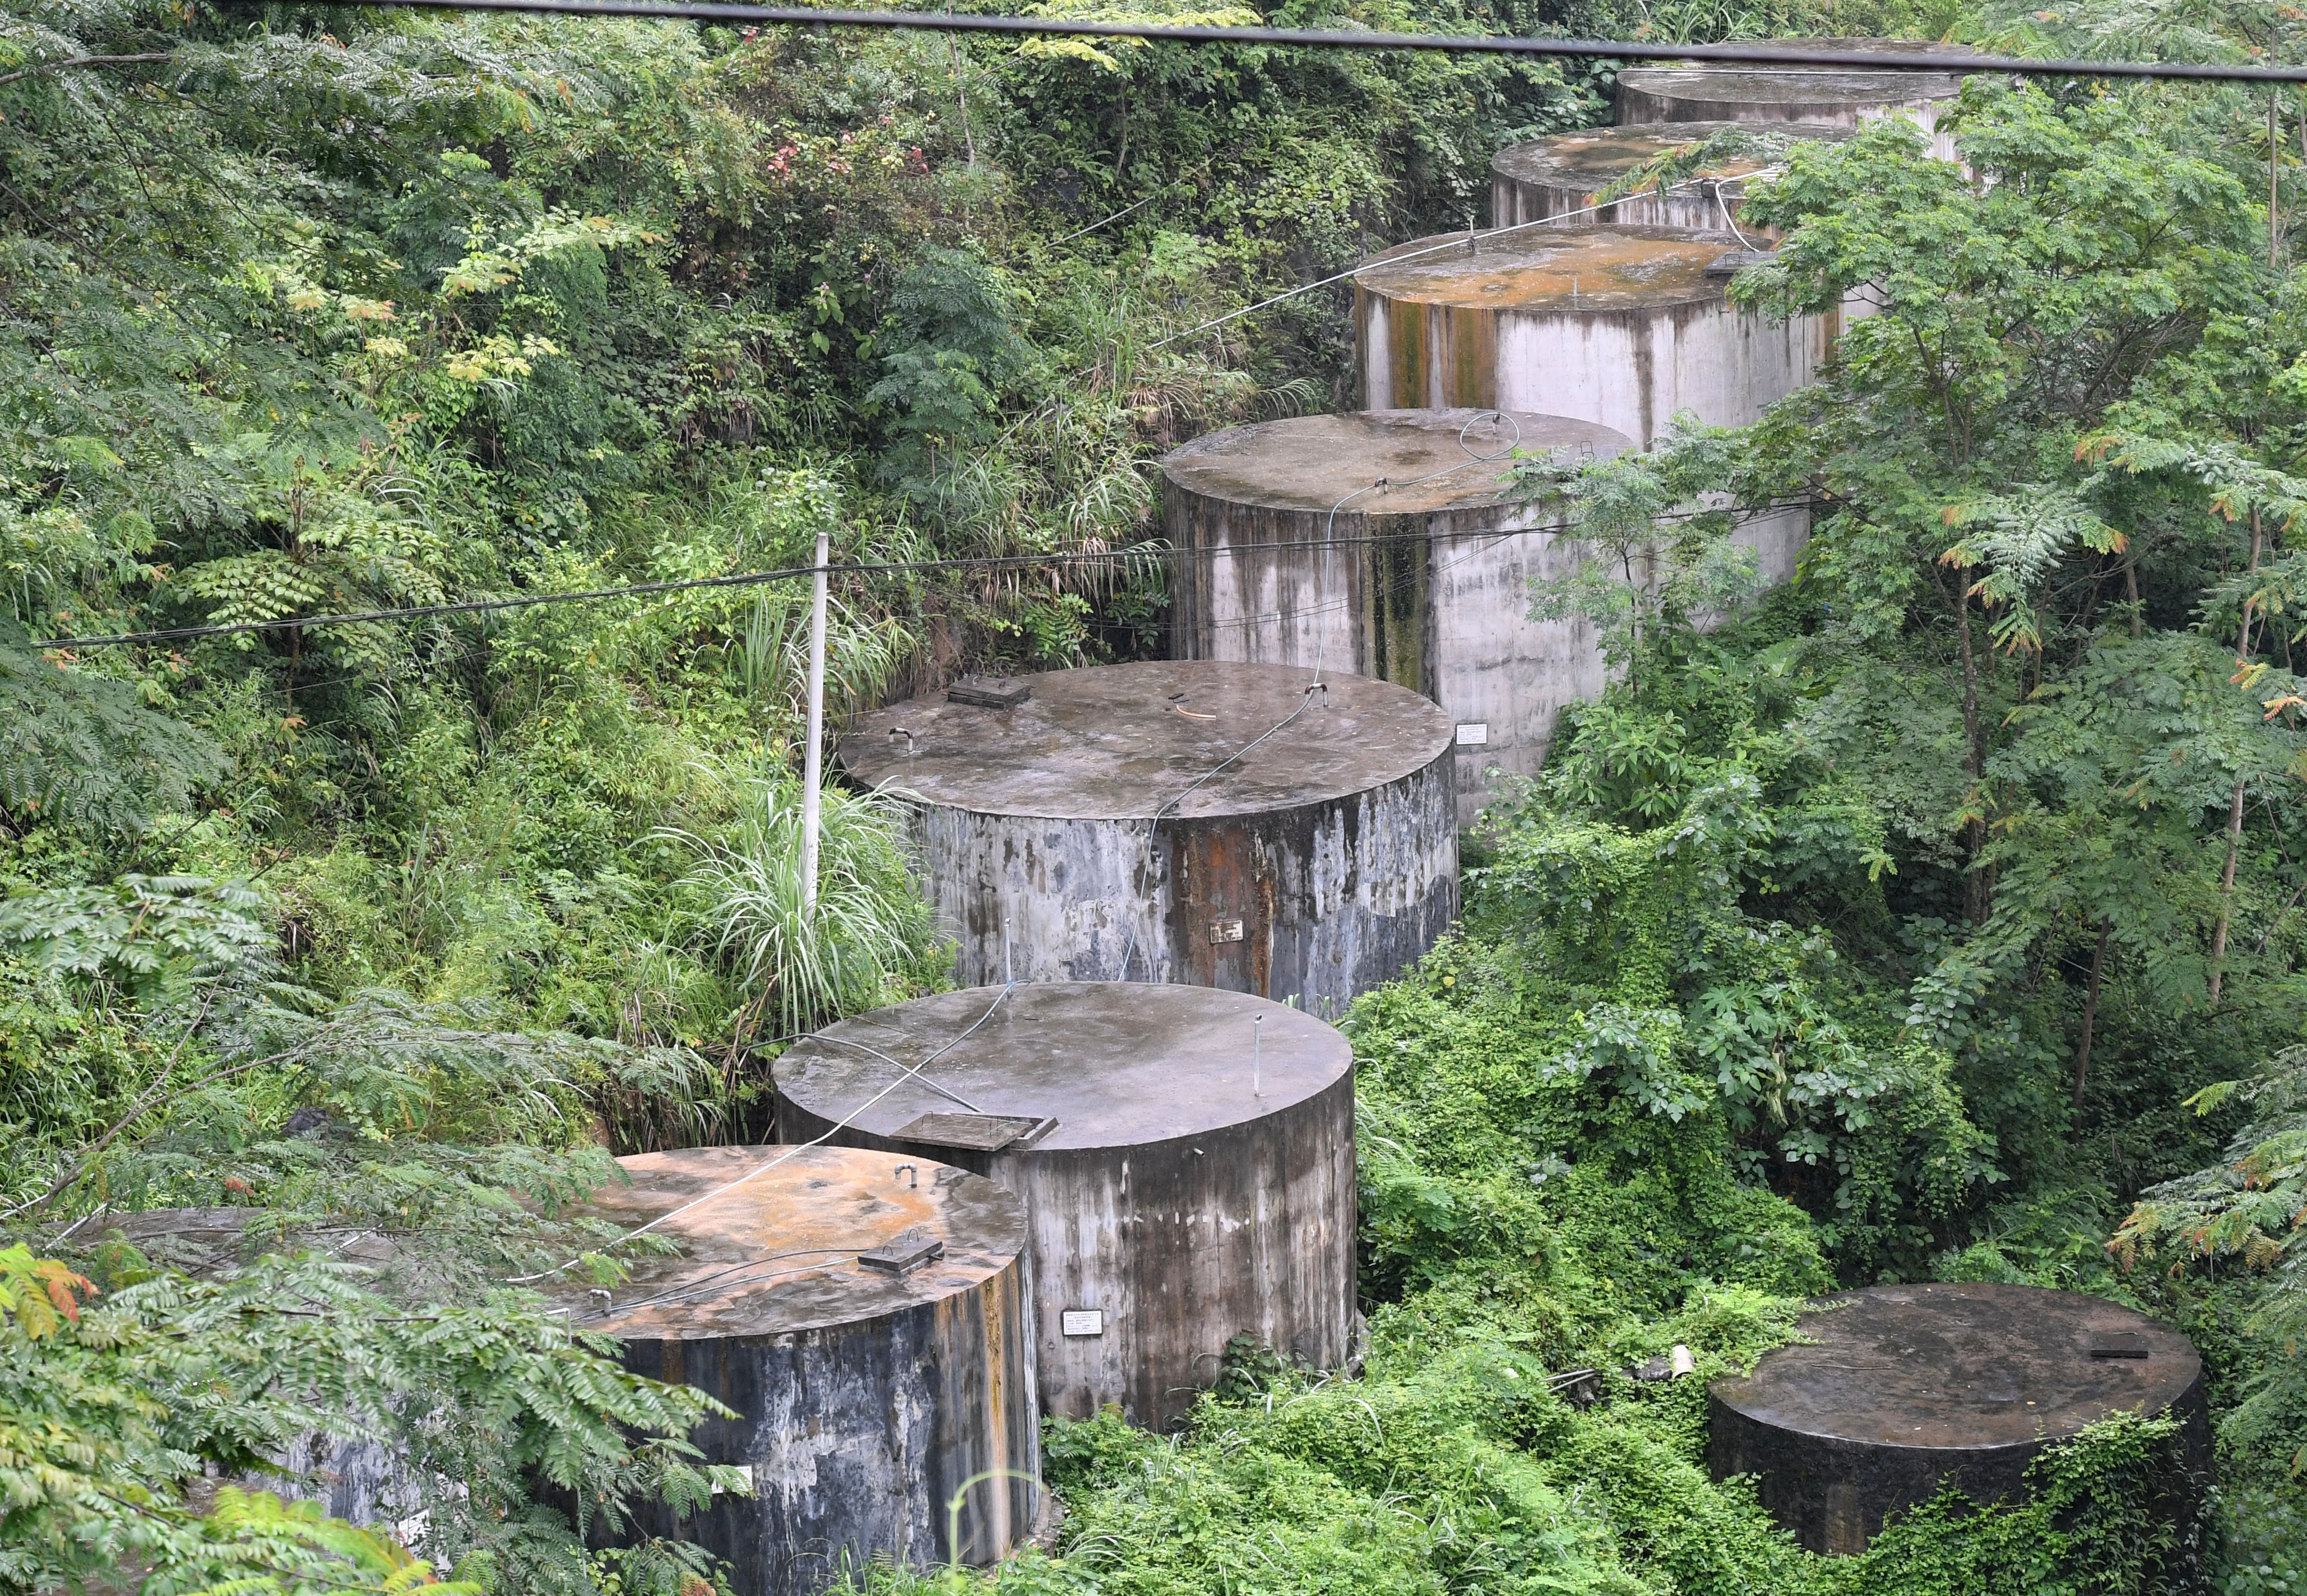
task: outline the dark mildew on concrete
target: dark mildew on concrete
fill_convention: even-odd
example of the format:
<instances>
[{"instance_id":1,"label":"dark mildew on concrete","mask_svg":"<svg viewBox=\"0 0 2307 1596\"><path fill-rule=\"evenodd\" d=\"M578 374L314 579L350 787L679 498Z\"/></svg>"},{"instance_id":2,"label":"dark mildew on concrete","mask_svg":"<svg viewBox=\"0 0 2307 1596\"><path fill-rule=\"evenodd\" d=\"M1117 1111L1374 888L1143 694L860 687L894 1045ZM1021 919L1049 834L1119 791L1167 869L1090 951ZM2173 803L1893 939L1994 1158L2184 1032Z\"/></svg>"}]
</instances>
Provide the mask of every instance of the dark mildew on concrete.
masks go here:
<instances>
[{"instance_id":1,"label":"dark mildew on concrete","mask_svg":"<svg viewBox=\"0 0 2307 1596\"><path fill-rule=\"evenodd\" d=\"M1430 947L1455 914L1456 836L1451 722L1436 705L1404 688L1353 675L1345 659L1325 667L1321 691L1313 669L1202 661L1142 663L1027 676L1032 696L1011 710L974 708L926 697L864 716L838 751L850 777L907 802L929 899L957 944L956 974L967 985L1008 979L1173 981L1295 1000L1311 1013L1341 1015L1354 995L1388 979Z\"/></svg>"},{"instance_id":2,"label":"dark mildew on concrete","mask_svg":"<svg viewBox=\"0 0 2307 1596\"><path fill-rule=\"evenodd\" d=\"M1297 708L1316 680L1312 671L1204 662L1145 662L1026 676L1033 696L1014 710L995 710L950 703L937 694L867 715L839 746L843 768L864 785L982 813L1063 819L1142 819ZM1185 819L1278 811L1379 786L1422 769L1447 747L1451 728L1434 706L1381 683L1333 672L1326 690L1294 725L1196 791L1171 812Z\"/></svg>"},{"instance_id":3,"label":"dark mildew on concrete","mask_svg":"<svg viewBox=\"0 0 2307 1596\"><path fill-rule=\"evenodd\" d=\"M1489 794L1490 775L1535 772L1559 708L1599 684L1600 664L1579 625L1530 620L1530 582L1566 571L1574 556L1529 528L1561 519L1558 500L1517 501L1506 478L1512 452L1574 465L1631 449L1632 440L1608 427L1556 416L1458 409L1385 411L1291 418L1205 434L1162 460L1164 526L1179 558L1172 587L1172 652L1182 658L1243 660L1308 666L1316 659L1414 690L1441 705L1454 725L1479 725L1481 739L1456 750L1459 819L1471 824Z\"/></svg>"},{"instance_id":4,"label":"dark mildew on concrete","mask_svg":"<svg viewBox=\"0 0 2307 1596\"><path fill-rule=\"evenodd\" d=\"M1245 1332L1309 1369L1338 1369L1351 1356L1355 1220L1351 1048L1335 1030L1291 1008L1241 994L1171 985L1065 983L950 992L857 1017L797 1044L775 1064L780 1135L800 1142L823 1134L894 1154L948 1158L982 1171L1025 1197L1031 1231L1041 1391L1047 1411L1082 1419L1116 1403L1134 1422L1158 1428L1180 1416L1215 1377L1226 1340ZM990 1153L904 1139L922 1115L956 1113L955 1095L990 1115L1057 1121L1038 1141ZM924 1071L935 1086L904 1075L950 1044Z\"/></svg>"},{"instance_id":5,"label":"dark mildew on concrete","mask_svg":"<svg viewBox=\"0 0 2307 1596\"><path fill-rule=\"evenodd\" d=\"M927 1158L840 1148L726 1147L690 1149L620 1160L630 1181L596 1193L592 1212L626 1229L663 1219L656 1232L681 1244L680 1256L637 1256L628 1282L604 1294L573 1283L558 1291L578 1327L622 1337L627 1364L643 1375L696 1386L737 1411L735 1420L708 1419L690 1437L709 1462L748 1469L754 1496L722 1498L699 1517L678 1523L655 1508L641 1514L640 1531L692 1539L731 1564L743 1596L812 1596L840 1575L879 1557L925 1571L957 1557L980 1566L1000 1557L1031 1527L1037 1507L1038 1425L1025 1282L1024 1209L1014 1196L977 1175ZM947 1501L966 1489L959 1547L948 1544ZM912 1269L876 1268L860 1259L876 1252L927 1258ZM968 1484L974 1476L1005 1469L1017 1475Z\"/></svg>"},{"instance_id":6,"label":"dark mildew on concrete","mask_svg":"<svg viewBox=\"0 0 2307 1596\"><path fill-rule=\"evenodd\" d=\"M1768 1353L1749 1377L1718 1380L1711 1389L1710 1461L1715 1476L1757 1475L1764 1505L1812 1550L1856 1553L1882 1529L1886 1516L1926 1500L1950 1479L1977 1502L2019 1494L2027 1467L2045 1445L2067 1439L2115 1412L2176 1415L2183 1427L2165 1460L2165 1511L2185 1537L2193 1531L2210 1459L2200 1359L2186 1337L2146 1317L2097 1297L2009 1284L1960 1283L1877 1287L1837 1295L1800 1322L1807 1342Z\"/></svg>"}]
</instances>

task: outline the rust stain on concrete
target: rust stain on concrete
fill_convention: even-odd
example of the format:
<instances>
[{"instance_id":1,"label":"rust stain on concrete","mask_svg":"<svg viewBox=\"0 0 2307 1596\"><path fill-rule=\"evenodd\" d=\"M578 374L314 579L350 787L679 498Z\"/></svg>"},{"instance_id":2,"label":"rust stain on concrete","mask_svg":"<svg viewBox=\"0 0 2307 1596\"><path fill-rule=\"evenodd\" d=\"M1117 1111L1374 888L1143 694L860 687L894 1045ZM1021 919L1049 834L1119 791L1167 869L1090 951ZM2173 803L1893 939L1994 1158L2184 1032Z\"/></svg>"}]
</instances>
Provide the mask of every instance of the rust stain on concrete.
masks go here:
<instances>
[{"instance_id":1,"label":"rust stain on concrete","mask_svg":"<svg viewBox=\"0 0 2307 1596\"><path fill-rule=\"evenodd\" d=\"M1453 242L1445 236L1413 241L1377 255L1355 276L1358 287L1389 301L1389 320L1405 322L1408 305L1430 305L1493 315L1499 310L1540 304L1565 313L1599 313L1720 301L1728 279L1709 275L1707 268L1737 243L1728 235L1700 234L1666 228L1568 226L1484 239L1477 251L1454 247L1420 254ZM1390 330L1396 344L1396 372L1420 371L1408 342L1422 336ZM1484 381L1479 356L1469 365L1452 367L1452 382L1475 387ZM1454 394L1448 403L1482 405L1490 399ZM1494 352L1494 336L1478 339ZM1469 322L1466 333L1487 322Z\"/></svg>"}]
</instances>

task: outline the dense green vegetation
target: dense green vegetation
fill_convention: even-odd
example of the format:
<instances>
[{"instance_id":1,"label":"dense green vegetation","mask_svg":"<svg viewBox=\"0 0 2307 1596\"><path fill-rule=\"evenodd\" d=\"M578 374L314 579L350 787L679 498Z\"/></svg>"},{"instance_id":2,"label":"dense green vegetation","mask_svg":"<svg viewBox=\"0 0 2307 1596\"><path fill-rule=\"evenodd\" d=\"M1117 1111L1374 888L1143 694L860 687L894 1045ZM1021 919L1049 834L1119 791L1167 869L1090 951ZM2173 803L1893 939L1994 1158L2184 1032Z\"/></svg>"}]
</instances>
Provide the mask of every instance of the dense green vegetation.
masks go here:
<instances>
[{"instance_id":1,"label":"dense green vegetation","mask_svg":"<svg viewBox=\"0 0 2307 1596\"><path fill-rule=\"evenodd\" d=\"M1159 653L1166 598L1147 460L1214 425L1349 402L1349 306L1333 289L1207 324L1398 238L1480 217L1496 147L1607 117L1609 66L1035 42L70 0L0 13L0 1592L142 1579L151 1592L399 1590L438 1574L475 1592L697 1592L715 1572L677 1542L587 1552L643 1497L694 1504L717 1482L682 1446L698 1399L631 1377L508 1281L606 1240L565 1210L622 1151L759 1135L766 1062L794 1030L936 984L943 959L884 810L856 795L831 802L823 914L803 917L795 857L804 589L792 583L308 628L283 619L716 576L804 563L820 530L847 562L1016 559L838 579L830 663L836 714L984 661L1044 667ZM1960 115L1968 178L1897 126L1792 151L1748 213L1788 236L1736 292L1773 313L1875 296L1826 380L1737 435L1699 430L1566 485L1600 559L1533 605L1592 619L1619 680L1564 724L1547 771L1469 839L1465 922L1417 972L1359 1004L1367 1368L1319 1382L1246 1346L1184 1434L1059 1424L1047 1446L1068 1525L997 1576L1015 1592L2102 1592L2307 1590L2307 859L2306 535L2307 325L2295 241L2303 107L2232 90L1974 82ZM2027 1506L1918 1510L1859 1558L1814 1558L1702 1466L1702 1383L1629 1372L1678 1343L1710 1376L1786 1339L1800 1300L1837 1283L2022 1280L2113 1295L2183 1326L2210 1366L2225 1488L2210 1523L2174 1532L2145 1510L2160 1426L2116 1423L2049 1457ZM1377 0L1263 13L1294 23L1685 37L1955 30L2024 52L2297 58L2289 7L1538 6ZM297 1435L395 1435L444 1489L397 1541L202 1480L256 1467ZM175 1204L246 1208L261 1263L202 1281L105 1235L104 1215ZM1714 496L1814 498L1817 527L1797 582L1757 594L1722 512L1656 519ZM52 639L240 623L253 629L113 647ZM371 1232L396 1245L373 1270L330 1250Z\"/></svg>"}]
</instances>

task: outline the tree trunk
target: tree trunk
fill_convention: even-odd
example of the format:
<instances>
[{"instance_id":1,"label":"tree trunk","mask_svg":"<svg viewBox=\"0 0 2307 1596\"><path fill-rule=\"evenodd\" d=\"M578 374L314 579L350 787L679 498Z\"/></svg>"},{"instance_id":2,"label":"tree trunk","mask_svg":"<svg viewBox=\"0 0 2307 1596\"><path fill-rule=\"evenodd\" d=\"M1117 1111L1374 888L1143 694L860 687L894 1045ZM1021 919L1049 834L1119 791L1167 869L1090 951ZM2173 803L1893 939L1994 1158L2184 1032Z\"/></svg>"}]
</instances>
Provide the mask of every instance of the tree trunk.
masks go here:
<instances>
[{"instance_id":1,"label":"tree trunk","mask_svg":"<svg viewBox=\"0 0 2307 1596\"><path fill-rule=\"evenodd\" d=\"M978 165L965 90L965 63L955 36L948 35L949 54L952 60L959 119L965 143L966 167L973 171Z\"/></svg>"},{"instance_id":2,"label":"tree trunk","mask_svg":"<svg viewBox=\"0 0 2307 1596\"><path fill-rule=\"evenodd\" d=\"M2103 917L2088 974L2086 1000L2075 1061L2072 1107L2079 1111L2083 1104L2103 974L2111 932L2111 917Z\"/></svg>"},{"instance_id":3,"label":"tree trunk","mask_svg":"<svg viewBox=\"0 0 2307 1596\"><path fill-rule=\"evenodd\" d=\"M2244 810L2245 781L2239 776L2233 787L2227 828L2227 846L2222 874L2220 907L2213 938L2208 992L2210 1007L2216 1008L2220 1000L2224 976L2223 964L2229 938L2234 879L2236 875ZM2248 570L2255 571L2263 550L2263 530L2260 511L2254 507L2251 516L2251 534ZM2251 628L2251 605L2246 599L2237 642L2238 665L2247 662Z\"/></svg>"},{"instance_id":4,"label":"tree trunk","mask_svg":"<svg viewBox=\"0 0 2307 1596\"><path fill-rule=\"evenodd\" d=\"M2227 849L2222 875L2221 903L2211 949L2211 972L2209 979L2209 1004L2215 1008L2220 1000L2224 974L2223 964L2228 941L2234 888L2244 810L2245 783L2238 778L2233 788L2227 830Z\"/></svg>"},{"instance_id":5,"label":"tree trunk","mask_svg":"<svg viewBox=\"0 0 2307 1596\"><path fill-rule=\"evenodd\" d=\"M1967 768L1974 781L1973 798L1983 804L1985 746L1979 712L1978 674L1968 616L1968 593L1959 572L1955 595L1963 672L1963 712L1967 745ZM1969 860L1966 879L1966 909L1972 924L1984 924L1991 909L1989 887L1982 861L1987 830L1983 815L1976 815L1966 824L1966 846Z\"/></svg>"}]
</instances>

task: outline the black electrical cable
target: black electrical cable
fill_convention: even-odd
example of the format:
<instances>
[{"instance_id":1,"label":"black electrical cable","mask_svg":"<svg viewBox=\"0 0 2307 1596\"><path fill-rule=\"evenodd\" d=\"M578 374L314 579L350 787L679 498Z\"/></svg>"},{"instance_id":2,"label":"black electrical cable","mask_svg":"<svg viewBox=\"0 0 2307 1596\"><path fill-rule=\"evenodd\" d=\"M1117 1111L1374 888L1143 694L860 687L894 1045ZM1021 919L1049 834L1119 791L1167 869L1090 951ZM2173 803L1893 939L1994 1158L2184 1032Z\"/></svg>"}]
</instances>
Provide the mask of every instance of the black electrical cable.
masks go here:
<instances>
[{"instance_id":1,"label":"black electrical cable","mask_svg":"<svg viewBox=\"0 0 2307 1596\"><path fill-rule=\"evenodd\" d=\"M547 605L760 585L813 578L814 565L591 589L517 596L406 607L232 623L209 624L126 633L51 638L32 644L39 650L160 644L270 631L490 613ZM981 557L827 566L829 575L874 575L971 570L986 571L1114 562L1188 554L1199 558L1232 557L1236 552L1230 546L1219 549L1144 551L1128 547L1103 552ZM1557 534L1574 530L1574 523L1557 522L1505 532L1470 531L1435 535L1410 533L1325 540L1313 539L1252 545L1240 552L1259 553L1297 548L1381 544L1428 536L1438 541ZM1662 514L1656 520L1685 519L1704 511ZM1789 501L1771 508L1796 508L1811 501Z\"/></svg>"},{"instance_id":2,"label":"black electrical cable","mask_svg":"<svg viewBox=\"0 0 2307 1596\"><path fill-rule=\"evenodd\" d=\"M1613 40L1191 25L921 12L859 11L708 3L650 4L644 0L371 0L375 8L503 12L535 14L682 20L739 25L921 30L1071 38L1114 38L1201 44L1254 44L1364 51L1391 50L1825 68L1845 72L1922 73L1944 76L1994 73L2028 77L2163 79L2246 83L2307 83L2307 67L2243 67L2213 64L2114 61L1929 54L1922 51L1847 52L1762 43L1682 45Z\"/></svg>"}]
</instances>

